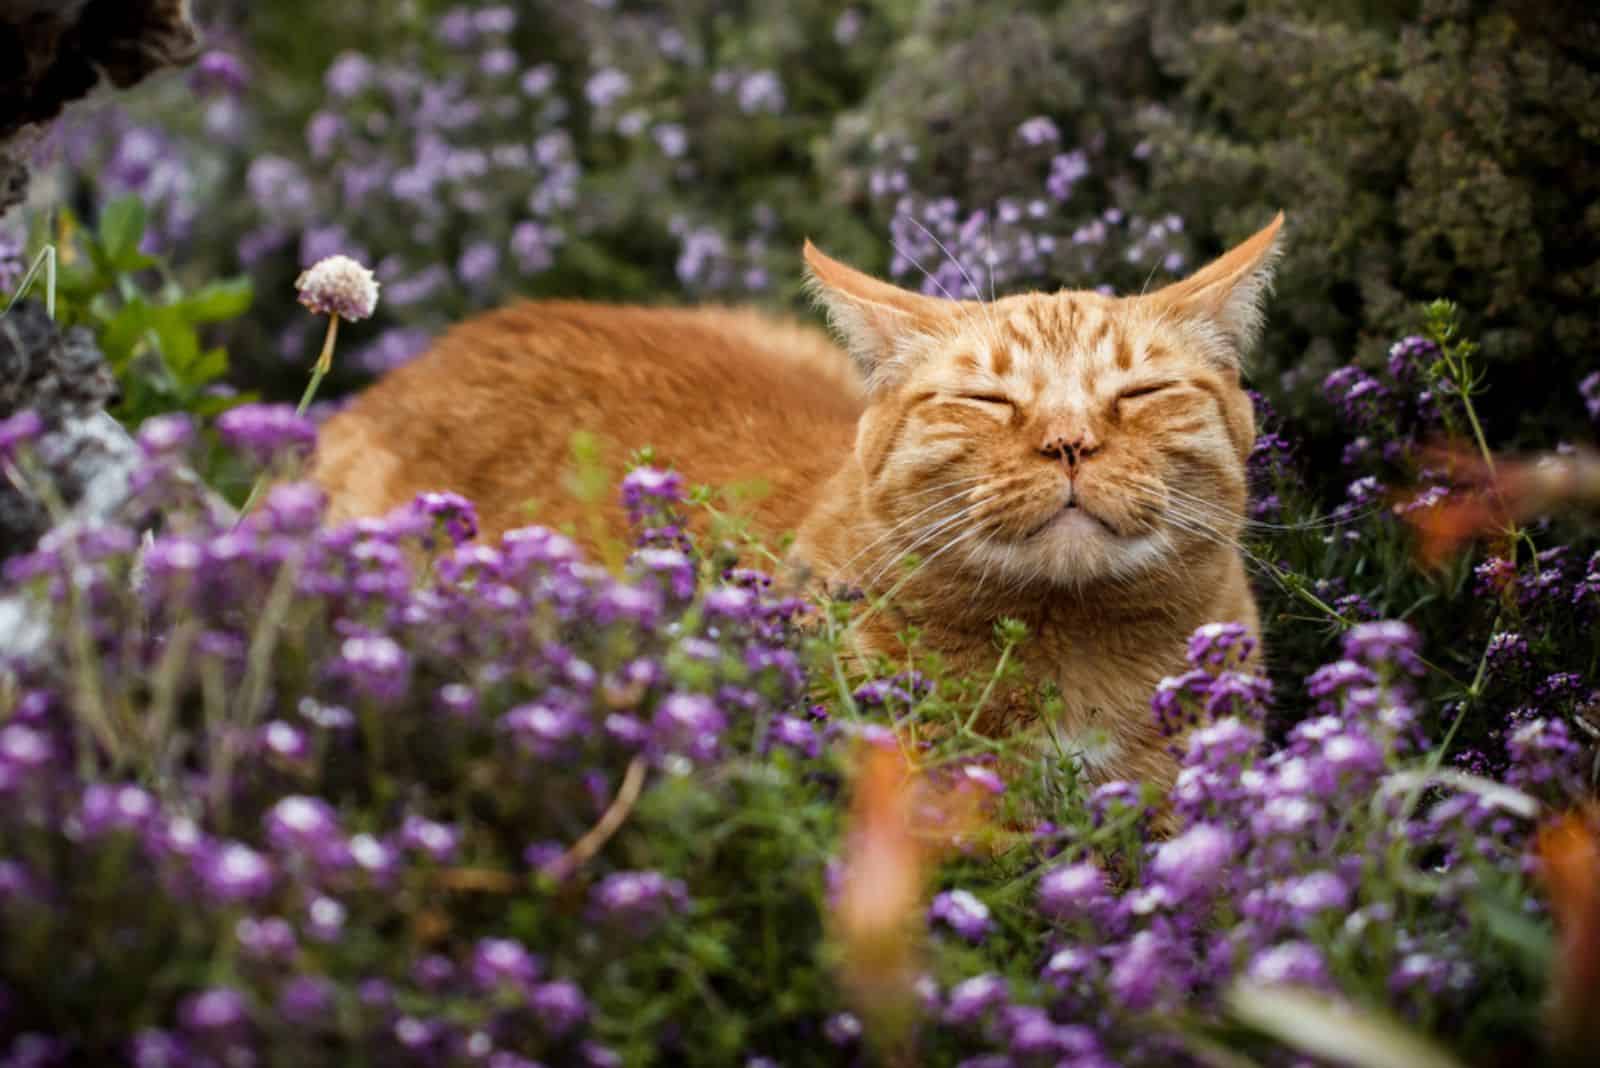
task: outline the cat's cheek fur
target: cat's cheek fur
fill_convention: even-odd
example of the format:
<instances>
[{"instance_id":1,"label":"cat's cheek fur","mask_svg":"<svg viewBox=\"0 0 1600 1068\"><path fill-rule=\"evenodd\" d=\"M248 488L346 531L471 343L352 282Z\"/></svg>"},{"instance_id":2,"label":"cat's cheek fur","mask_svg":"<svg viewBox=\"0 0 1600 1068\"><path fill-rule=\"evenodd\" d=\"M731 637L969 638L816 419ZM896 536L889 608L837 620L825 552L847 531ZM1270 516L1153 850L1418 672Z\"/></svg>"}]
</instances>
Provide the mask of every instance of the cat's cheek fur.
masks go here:
<instances>
[{"instance_id":1,"label":"cat's cheek fur","mask_svg":"<svg viewBox=\"0 0 1600 1068\"><path fill-rule=\"evenodd\" d=\"M895 439L901 427L905 414L902 407L891 400L873 403L862 414L857 425L854 447L855 460L870 483L878 478L890 456Z\"/></svg>"}]
</instances>

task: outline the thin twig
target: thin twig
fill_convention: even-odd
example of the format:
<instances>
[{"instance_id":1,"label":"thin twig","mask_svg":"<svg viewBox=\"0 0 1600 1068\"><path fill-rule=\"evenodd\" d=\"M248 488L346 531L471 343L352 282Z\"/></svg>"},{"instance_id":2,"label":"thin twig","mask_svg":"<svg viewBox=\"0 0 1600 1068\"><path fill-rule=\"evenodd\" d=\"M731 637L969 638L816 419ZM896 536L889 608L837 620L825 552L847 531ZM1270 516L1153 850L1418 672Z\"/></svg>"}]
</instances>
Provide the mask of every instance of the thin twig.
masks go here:
<instances>
[{"instance_id":1,"label":"thin twig","mask_svg":"<svg viewBox=\"0 0 1600 1068\"><path fill-rule=\"evenodd\" d=\"M629 764L618 792L595 826L582 837L563 855L560 865L562 871L570 875L595 855L620 828L632 810L642 790L646 773L646 762L642 756L636 756Z\"/></svg>"}]
</instances>

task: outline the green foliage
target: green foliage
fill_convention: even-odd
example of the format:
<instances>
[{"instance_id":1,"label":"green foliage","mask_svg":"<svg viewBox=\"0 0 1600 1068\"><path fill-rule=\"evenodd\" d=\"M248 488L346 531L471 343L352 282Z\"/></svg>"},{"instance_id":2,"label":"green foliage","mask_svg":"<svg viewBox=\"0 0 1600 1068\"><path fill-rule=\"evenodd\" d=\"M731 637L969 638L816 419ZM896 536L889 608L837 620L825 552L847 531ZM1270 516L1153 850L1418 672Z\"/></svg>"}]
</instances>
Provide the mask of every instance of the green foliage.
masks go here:
<instances>
[{"instance_id":1,"label":"green foliage","mask_svg":"<svg viewBox=\"0 0 1600 1068\"><path fill-rule=\"evenodd\" d=\"M41 234L41 240L55 241L59 266L56 282L57 316L64 325L90 328L119 383L121 396L112 413L131 428L157 414L180 411L204 417L215 415L244 399L225 385L229 367L226 349L208 342L210 328L232 322L250 311L254 285L243 277L208 282L191 289L179 285L163 260L142 250L148 217L142 201L126 196L104 206L94 229L83 228L71 211L59 214L56 234Z\"/></svg>"}]
</instances>

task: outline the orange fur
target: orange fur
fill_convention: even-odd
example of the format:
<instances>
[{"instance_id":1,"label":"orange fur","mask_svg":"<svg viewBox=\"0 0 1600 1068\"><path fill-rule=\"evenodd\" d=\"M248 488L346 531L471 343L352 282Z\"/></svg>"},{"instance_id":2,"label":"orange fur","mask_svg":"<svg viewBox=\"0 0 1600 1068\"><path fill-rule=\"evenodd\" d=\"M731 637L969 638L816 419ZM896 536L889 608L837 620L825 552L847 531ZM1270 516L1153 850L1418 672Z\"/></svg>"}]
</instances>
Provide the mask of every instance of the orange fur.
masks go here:
<instances>
[{"instance_id":1,"label":"orange fur","mask_svg":"<svg viewBox=\"0 0 1600 1068\"><path fill-rule=\"evenodd\" d=\"M446 334L429 352L370 387L323 428L311 474L331 495L331 521L380 514L427 490L451 489L475 501L486 540L535 521L588 536L582 503L564 486L575 431L599 434L608 467L618 475L630 451L649 445L692 483L766 482L768 493L751 505L754 520L765 531L795 530L809 512L817 490L847 452L863 402L859 378L846 357L818 330L748 311L713 308L685 310L620 307L574 302L524 303L475 318ZM613 530L622 533L621 509L608 499L605 509Z\"/></svg>"},{"instance_id":2,"label":"orange fur","mask_svg":"<svg viewBox=\"0 0 1600 1068\"><path fill-rule=\"evenodd\" d=\"M527 303L477 318L448 333L425 357L387 376L326 425L312 474L331 494L333 520L384 512L424 490L451 489L476 501L486 538L531 521L577 526L581 506L560 485L574 431L593 430L609 440L612 465L645 444L694 483L766 482L770 492L750 505L751 518L767 535L798 532L790 559L818 582L892 593L891 609L870 613L853 632L860 653L895 653L908 623L957 671L987 672L994 663L993 624L1005 615L1026 621L1033 637L1019 652L1030 681L1055 683L1065 706L1053 729L1065 748L1080 751L1091 780L1122 778L1170 784L1177 769L1150 721L1148 699L1159 678L1182 671L1185 640L1198 625L1214 620L1259 621L1237 543L1246 505L1245 465L1256 431L1239 369L1257 334L1282 216L1191 278L1147 296L1116 299L1089 292L1033 293L987 303L934 300L873 279L806 247L815 289L857 365L818 332L788 321L722 308L672 310L562 302Z\"/></svg>"}]
</instances>

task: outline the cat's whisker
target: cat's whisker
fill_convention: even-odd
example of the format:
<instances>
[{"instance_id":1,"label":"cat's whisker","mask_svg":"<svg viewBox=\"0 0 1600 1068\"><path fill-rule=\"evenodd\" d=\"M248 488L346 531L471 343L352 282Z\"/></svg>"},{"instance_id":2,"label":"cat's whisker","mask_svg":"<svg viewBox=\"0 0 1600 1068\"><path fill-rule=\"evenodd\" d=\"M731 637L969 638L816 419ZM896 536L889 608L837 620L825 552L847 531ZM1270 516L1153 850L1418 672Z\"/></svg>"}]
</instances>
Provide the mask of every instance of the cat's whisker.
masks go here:
<instances>
[{"instance_id":1,"label":"cat's whisker","mask_svg":"<svg viewBox=\"0 0 1600 1068\"><path fill-rule=\"evenodd\" d=\"M1287 524L1280 524L1254 519L1248 516L1235 517L1244 526L1250 529L1275 532L1308 532L1333 529L1353 524L1380 512L1381 508L1373 507L1343 516L1323 516ZM1166 492L1197 506L1215 511L1221 515L1234 515L1220 505L1173 487L1166 487Z\"/></svg>"},{"instance_id":2,"label":"cat's whisker","mask_svg":"<svg viewBox=\"0 0 1600 1068\"><path fill-rule=\"evenodd\" d=\"M1206 522L1204 517L1175 510L1168 514L1168 521L1174 526L1228 550L1235 551L1262 570L1275 575L1276 570L1252 550L1236 538L1231 537Z\"/></svg>"},{"instance_id":3,"label":"cat's whisker","mask_svg":"<svg viewBox=\"0 0 1600 1068\"><path fill-rule=\"evenodd\" d=\"M852 626L859 626L874 615L878 609L878 605L887 604L904 585L940 557L959 545L984 532L982 526L975 526L966 532L956 537L919 562L903 577L879 598L875 599L875 604L852 622Z\"/></svg>"},{"instance_id":4,"label":"cat's whisker","mask_svg":"<svg viewBox=\"0 0 1600 1068\"><path fill-rule=\"evenodd\" d=\"M898 561L911 554L917 549L953 526L967 519L992 498L982 498L951 516L932 524L918 535L908 546L896 553L892 553L886 560L882 561L864 581L864 585L870 588Z\"/></svg>"},{"instance_id":5,"label":"cat's whisker","mask_svg":"<svg viewBox=\"0 0 1600 1068\"><path fill-rule=\"evenodd\" d=\"M958 297L950 292L946 286L918 260L897 243L891 240L891 247L921 272L925 278L935 286L943 296L959 307L963 319L975 322L976 311L969 307L963 307L964 302ZM991 317L988 324L988 331L994 339L998 338L995 325ZM982 306L981 295L978 303ZM958 270L961 265L957 263ZM924 333L925 338L930 337Z\"/></svg>"},{"instance_id":6,"label":"cat's whisker","mask_svg":"<svg viewBox=\"0 0 1600 1068\"><path fill-rule=\"evenodd\" d=\"M956 500L970 492L973 486L983 481L988 476L981 474L954 481L933 489L919 492L910 496L919 497L934 492L939 492L958 486L963 487L958 490L911 515L900 519L889 528L836 567L837 572L842 573L852 564L863 555L889 539L922 516L938 509Z\"/></svg>"},{"instance_id":7,"label":"cat's whisker","mask_svg":"<svg viewBox=\"0 0 1600 1068\"><path fill-rule=\"evenodd\" d=\"M998 345L1000 341L1000 333L998 324L993 315L993 305L982 301L982 292L960 261L937 236L912 215L904 216L926 234L957 269L972 289L988 320L992 342Z\"/></svg>"}]
</instances>

